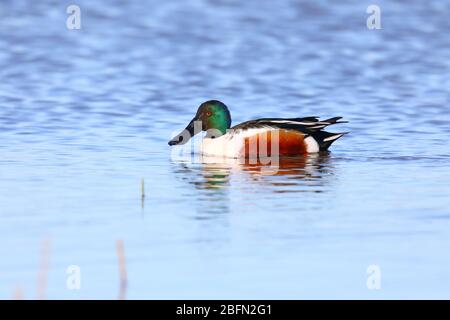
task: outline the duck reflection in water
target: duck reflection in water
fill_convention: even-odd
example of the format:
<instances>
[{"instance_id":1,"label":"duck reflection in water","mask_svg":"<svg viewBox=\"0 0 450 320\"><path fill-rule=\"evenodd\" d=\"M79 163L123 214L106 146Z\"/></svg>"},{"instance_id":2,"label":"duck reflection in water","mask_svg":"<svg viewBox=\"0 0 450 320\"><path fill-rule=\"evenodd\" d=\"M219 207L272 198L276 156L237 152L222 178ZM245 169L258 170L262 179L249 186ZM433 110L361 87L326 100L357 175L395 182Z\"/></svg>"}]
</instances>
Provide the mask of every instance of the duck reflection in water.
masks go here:
<instances>
[{"instance_id":1,"label":"duck reflection in water","mask_svg":"<svg viewBox=\"0 0 450 320\"><path fill-rule=\"evenodd\" d=\"M177 172L188 172L195 175L187 179L191 183L195 185L197 189L221 189L236 185L242 185L248 183L258 183L262 185L273 187L273 192L322 192L324 185L328 179L322 179L333 174L332 157L327 153L303 155L288 157L280 157L276 164L268 164L267 161L256 159L234 159L197 155L192 158L192 164L185 161L180 162L185 169ZM288 189L283 187L292 186Z\"/></svg>"},{"instance_id":2,"label":"duck reflection in water","mask_svg":"<svg viewBox=\"0 0 450 320\"><path fill-rule=\"evenodd\" d=\"M258 199L283 194L290 194L295 197L294 193L321 193L330 189L327 185L335 179L332 179L334 170L332 163L332 157L327 154L309 155L286 157L280 157L276 169L265 163L245 160L209 157L198 155L194 161L177 161L179 166L175 171L177 178L196 187L187 192L190 201L194 200L197 210L196 219L207 219L219 217L235 209L241 212L258 211Z\"/></svg>"}]
</instances>

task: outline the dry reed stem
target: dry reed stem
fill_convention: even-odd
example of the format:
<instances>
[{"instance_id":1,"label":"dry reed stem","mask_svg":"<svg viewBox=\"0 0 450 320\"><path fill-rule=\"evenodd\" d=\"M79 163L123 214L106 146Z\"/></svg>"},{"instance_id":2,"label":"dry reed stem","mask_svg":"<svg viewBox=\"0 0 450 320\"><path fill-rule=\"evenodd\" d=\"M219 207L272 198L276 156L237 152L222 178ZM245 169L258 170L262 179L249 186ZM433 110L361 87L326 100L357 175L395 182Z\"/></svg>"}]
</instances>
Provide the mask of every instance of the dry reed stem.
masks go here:
<instances>
[{"instance_id":1,"label":"dry reed stem","mask_svg":"<svg viewBox=\"0 0 450 320\"><path fill-rule=\"evenodd\" d=\"M46 291L48 280L48 274L50 263L51 241L48 237L42 241L40 255L39 267L38 271L37 286L37 300L46 300Z\"/></svg>"},{"instance_id":2,"label":"dry reed stem","mask_svg":"<svg viewBox=\"0 0 450 320\"><path fill-rule=\"evenodd\" d=\"M126 295L127 281L127 272L126 267L125 252L123 240L117 240L116 243L116 250L118 259L119 271L120 281L119 300L125 300Z\"/></svg>"},{"instance_id":3,"label":"dry reed stem","mask_svg":"<svg viewBox=\"0 0 450 320\"><path fill-rule=\"evenodd\" d=\"M21 286L20 285L16 285L13 291L12 299L15 300L23 300L24 298L24 292Z\"/></svg>"}]
</instances>

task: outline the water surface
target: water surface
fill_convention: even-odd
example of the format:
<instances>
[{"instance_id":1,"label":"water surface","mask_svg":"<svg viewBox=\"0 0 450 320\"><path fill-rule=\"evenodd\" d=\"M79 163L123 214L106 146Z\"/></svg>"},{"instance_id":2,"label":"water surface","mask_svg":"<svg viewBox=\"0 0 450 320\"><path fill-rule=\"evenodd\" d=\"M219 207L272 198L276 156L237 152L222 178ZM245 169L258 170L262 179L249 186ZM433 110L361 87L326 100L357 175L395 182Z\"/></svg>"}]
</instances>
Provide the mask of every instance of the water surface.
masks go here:
<instances>
[{"instance_id":1,"label":"water surface","mask_svg":"<svg viewBox=\"0 0 450 320\"><path fill-rule=\"evenodd\" d=\"M167 4L156 1L81 1L82 30L66 29L66 5L57 1L1 1L0 10L0 298L8 300L19 285L25 298L35 298L42 293L37 284L44 242L51 246L45 297L68 299L93 298L116 299L119 292L119 275L115 246L117 239L124 240L128 276L127 299L265 298L270 299L331 298L450 298L449 280L450 206L450 72L449 3L445 1L378 1L382 11L382 30L367 30L366 23L368 2L292 1L264 3L260 1L173 1ZM329 155L284 159L278 175L261 175L260 167L173 160L167 141L190 120L199 104L208 99L220 99L229 106L234 124L257 117L342 116L351 121L335 130L352 132L334 144ZM81 290L67 290L67 266L78 265L81 269ZM377 265L381 271L381 290L369 290L366 284L368 266ZM145 200L141 200L141 179L145 181Z\"/></svg>"}]
</instances>

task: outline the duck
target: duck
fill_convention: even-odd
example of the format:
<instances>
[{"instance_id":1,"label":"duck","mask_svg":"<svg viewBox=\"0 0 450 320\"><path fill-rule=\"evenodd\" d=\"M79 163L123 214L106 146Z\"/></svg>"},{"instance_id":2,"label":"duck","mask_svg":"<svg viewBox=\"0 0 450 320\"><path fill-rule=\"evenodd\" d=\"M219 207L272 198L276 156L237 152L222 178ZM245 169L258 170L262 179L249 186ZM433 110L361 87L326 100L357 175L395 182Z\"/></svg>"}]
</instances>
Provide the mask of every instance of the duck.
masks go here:
<instances>
[{"instance_id":1,"label":"duck","mask_svg":"<svg viewBox=\"0 0 450 320\"><path fill-rule=\"evenodd\" d=\"M265 156L293 156L327 152L331 144L349 132L332 133L324 130L328 126L348 122L341 121L342 117L335 117L324 120L320 120L318 116L312 116L297 118L263 118L244 122L231 127L231 116L228 107L222 102L218 100L209 100L200 105L194 117L182 132L176 135L168 142L168 146L185 145L191 138L202 131L207 132L200 144L198 152L203 155L230 158L249 158Z\"/></svg>"}]
</instances>

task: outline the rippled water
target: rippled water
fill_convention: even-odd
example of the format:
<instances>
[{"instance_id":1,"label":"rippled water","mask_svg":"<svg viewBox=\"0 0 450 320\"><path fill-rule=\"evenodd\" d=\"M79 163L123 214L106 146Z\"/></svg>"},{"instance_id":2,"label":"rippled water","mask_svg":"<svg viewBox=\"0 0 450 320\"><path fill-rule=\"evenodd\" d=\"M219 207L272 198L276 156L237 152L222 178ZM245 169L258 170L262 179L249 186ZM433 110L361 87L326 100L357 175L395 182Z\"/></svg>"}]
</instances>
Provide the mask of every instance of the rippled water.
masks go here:
<instances>
[{"instance_id":1,"label":"rippled water","mask_svg":"<svg viewBox=\"0 0 450 320\"><path fill-rule=\"evenodd\" d=\"M126 298L450 298L449 264L450 226L450 45L449 1L380 1L382 30L367 30L367 3L352 1L265 2L259 1L129 1L76 1L82 13L82 30L66 29L66 5L57 1L2 1L0 5L0 296L3 300L21 292L25 298L42 297L41 281L47 298L118 298L119 280L115 241L124 240L128 281ZM334 144L329 155L283 159L278 175L262 175L260 166L220 164L174 160L166 141L190 120L199 104L207 99L222 99L230 108L234 124L257 117L344 116L349 122L336 130L352 132ZM67 266L78 265L81 271L81 290L67 290ZM381 290L369 290L367 267L377 265L381 273ZM49 268L41 267L46 260L43 245L47 243ZM141 179L145 179L145 200L141 199Z\"/></svg>"}]
</instances>

